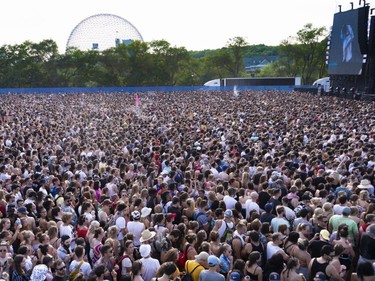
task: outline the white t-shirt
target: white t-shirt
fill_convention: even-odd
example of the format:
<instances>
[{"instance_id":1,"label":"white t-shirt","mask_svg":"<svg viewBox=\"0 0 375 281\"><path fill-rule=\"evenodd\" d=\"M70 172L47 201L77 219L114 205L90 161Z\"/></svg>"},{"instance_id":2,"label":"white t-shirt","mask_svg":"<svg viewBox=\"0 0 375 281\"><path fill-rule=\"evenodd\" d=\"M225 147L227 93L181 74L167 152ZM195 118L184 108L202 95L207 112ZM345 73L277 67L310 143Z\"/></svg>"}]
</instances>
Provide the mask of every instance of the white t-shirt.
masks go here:
<instances>
[{"instance_id":1,"label":"white t-shirt","mask_svg":"<svg viewBox=\"0 0 375 281\"><path fill-rule=\"evenodd\" d=\"M90 264L87 262L83 262L79 270L79 272L83 273L85 277L88 277L92 270ZM69 267L69 271L70 273L76 269L79 266L80 262L80 261L73 260L70 265Z\"/></svg>"},{"instance_id":2,"label":"white t-shirt","mask_svg":"<svg viewBox=\"0 0 375 281\"><path fill-rule=\"evenodd\" d=\"M156 276L155 275L160 266L160 264L158 260L150 257L146 258L143 258L140 260L142 264L142 276L144 280L145 281L151 281L152 278Z\"/></svg>"},{"instance_id":3,"label":"white t-shirt","mask_svg":"<svg viewBox=\"0 0 375 281\"><path fill-rule=\"evenodd\" d=\"M237 204L237 200L232 197L228 195L226 195L225 197L224 195L223 201L225 202L226 208L227 209L234 209L235 207L236 202Z\"/></svg>"},{"instance_id":4,"label":"white t-shirt","mask_svg":"<svg viewBox=\"0 0 375 281\"><path fill-rule=\"evenodd\" d=\"M140 242L141 234L145 227L144 224L138 221L130 221L129 223L128 221L127 228L128 232L133 233L134 237L134 246L138 247L141 243Z\"/></svg>"},{"instance_id":5,"label":"white t-shirt","mask_svg":"<svg viewBox=\"0 0 375 281\"><path fill-rule=\"evenodd\" d=\"M267 243L267 260L268 260L275 254L279 252L284 252L283 249L278 246L274 245L272 241L271 241Z\"/></svg>"},{"instance_id":6,"label":"white t-shirt","mask_svg":"<svg viewBox=\"0 0 375 281\"><path fill-rule=\"evenodd\" d=\"M246 212L246 218L247 220L250 216L250 212L253 210L257 210L256 211L259 215L260 209L259 205L255 202L254 203L251 199L247 199L249 200L246 200L245 204Z\"/></svg>"}]
</instances>

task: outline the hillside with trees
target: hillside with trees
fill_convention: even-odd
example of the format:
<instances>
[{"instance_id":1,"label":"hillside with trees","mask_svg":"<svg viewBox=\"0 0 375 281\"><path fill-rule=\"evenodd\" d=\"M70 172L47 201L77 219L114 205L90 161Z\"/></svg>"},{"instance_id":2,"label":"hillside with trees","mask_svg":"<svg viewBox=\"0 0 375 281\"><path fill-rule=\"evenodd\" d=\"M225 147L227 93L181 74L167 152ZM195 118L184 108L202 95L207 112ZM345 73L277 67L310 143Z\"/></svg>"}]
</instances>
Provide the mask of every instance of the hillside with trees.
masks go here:
<instances>
[{"instance_id":1,"label":"hillside with trees","mask_svg":"<svg viewBox=\"0 0 375 281\"><path fill-rule=\"evenodd\" d=\"M301 76L304 84L310 84L316 79L326 75L326 68L325 61L327 41L327 36L325 28L316 28L307 23L296 35L285 40L278 46L251 45L241 37L230 38L225 47L215 50L189 51L184 47L177 47L164 40L149 42L134 41L128 45L120 44L113 48L100 52L96 50L83 51L76 49L69 49L63 54L59 54L57 44L52 40L47 40L37 43L27 41L18 45L5 45L0 47L0 88L72 87L110 87L151 86L190 86L201 85L211 79L227 77L246 77L251 75L245 72L244 58L259 56L276 56L280 58L262 69L256 76L281 77Z\"/></svg>"}]
</instances>

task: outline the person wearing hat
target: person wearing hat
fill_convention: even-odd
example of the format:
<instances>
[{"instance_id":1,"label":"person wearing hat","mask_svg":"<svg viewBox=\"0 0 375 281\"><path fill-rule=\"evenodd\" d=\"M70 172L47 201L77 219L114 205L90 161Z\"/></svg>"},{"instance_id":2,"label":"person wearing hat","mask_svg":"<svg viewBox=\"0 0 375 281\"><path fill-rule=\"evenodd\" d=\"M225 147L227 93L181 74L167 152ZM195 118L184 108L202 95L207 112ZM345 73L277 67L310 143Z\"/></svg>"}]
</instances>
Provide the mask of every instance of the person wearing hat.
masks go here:
<instances>
[{"instance_id":1,"label":"person wearing hat","mask_svg":"<svg viewBox=\"0 0 375 281\"><path fill-rule=\"evenodd\" d=\"M320 271L321 272L317 272L315 275L313 280L316 281L325 281L327 280L326 277L325 273L324 273Z\"/></svg>"},{"instance_id":2,"label":"person wearing hat","mask_svg":"<svg viewBox=\"0 0 375 281\"><path fill-rule=\"evenodd\" d=\"M145 244L151 244L153 241L154 236L155 238L156 232L154 231L150 231L149 229L145 229L141 234L140 240L139 238L140 243Z\"/></svg>"},{"instance_id":3,"label":"person wearing hat","mask_svg":"<svg viewBox=\"0 0 375 281\"><path fill-rule=\"evenodd\" d=\"M329 240L330 242L330 234L328 230L324 229L322 229L319 234L311 240L310 241L307 249L311 256L311 258L316 258L320 256L320 250L323 246L328 245L330 245Z\"/></svg>"},{"instance_id":4,"label":"person wearing hat","mask_svg":"<svg viewBox=\"0 0 375 281\"><path fill-rule=\"evenodd\" d=\"M272 219L276 217L275 216L273 213L272 215L273 205L272 203L266 203L264 207L264 212L261 214L260 219L261 222L264 223L266 222L270 224Z\"/></svg>"},{"instance_id":5,"label":"person wearing hat","mask_svg":"<svg viewBox=\"0 0 375 281\"><path fill-rule=\"evenodd\" d=\"M209 255L207 252L203 251L197 255L195 256L195 260L187 260L185 264L185 271L191 275L192 279L192 281L198 281L201 271L202 271L208 268L208 259Z\"/></svg>"},{"instance_id":6,"label":"person wearing hat","mask_svg":"<svg viewBox=\"0 0 375 281\"><path fill-rule=\"evenodd\" d=\"M208 265L208 269L205 269L200 272L199 277L199 281L225 281L225 277L222 274L218 273L220 262L219 258L214 255L210 255L207 260Z\"/></svg>"},{"instance_id":7,"label":"person wearing hat","mask_svg":"<svg viewBox=\"0 0 375 281\"><path fill-rule=\"evenodd\" d=\"M141 210L141 217L140 221L145 225L145 229L149 227L150 227L150 215L152 211L152 208L144 207Z\"/></svg>"},{"instance_id":8,"label":"person wearing hat","mask_svg":"<svg viewBox=\"0 0 375 281\"><path fill-rule=\"evenodd\" d=\"M27 211L26 207L22 206L17 209L17 214L19 218L20 218L22 222L24 218L25 220L26 218L27 225L31 228L29 229L34 229L36 227L36 223L34 218L27 215Z\"/></svg>"},{"instance_id":9,"label":"person wearing hat","mask_svg":"<svg viewBox=\"0 0 375 281\"><path fill-rule=\"evenodd\" d=\"M374 195L374 187L368 179L362 179L359 185L358 186L359 189L366 190L368 191L370 195Z\"/></svg>"},{"instance_id":10,"label":"person wearing hat","mask_svg":"<svg viewBox=\"0 0 375 281\"><path fill-rule=\"evenodd\" d=\"M151 246L148 244L142 244L139 249L139 252L142 258L141 257L140 261L142 264L142 274L144 281L151 281L151 280L155 275L160 266L159 260L155 259L151 257Z\"/></svg>"},{"instance_id":11,"label":"person wearing hat","mask_svg":"<svg viewBox=\"0 0 375 281\"><path fill-rule=\"evenodd\" d=\"M53 278L47 279L46 279L48 274L49 276L50 274L50 278L52 274L49 272L49 268L44 264L39 264L34 267L31 275L30 280L35 281L39 281L50 280Z\"/></svg>"},{"instance_id":12,"label":"person wearing hat","mask_svg":"<svg viewBox=\"0 0 375 281\"><path fill-rule=\"evenodd\" d=\"M322 272L325 274L325 278L327 279L332 278L333 280L342 281L346 281L340 275L340 274L336 269L331 263L335 254L334 248L330 245L326 245L321 249L321 253L320 257L311 259L311 260L308 267L310 279L311 277L312 281L314 277L318 272Z\"/></svg>"},{"instance_id":13,"label":"person wearing hat","mask_svg":"<svg viewBox=\"0 0 375 281\"><path fill-rule=\"evenodd\" d=\"M281 280L280 277L279 273L275 272L271 272L269 276L269 281L279 281Z\"/></svg>"},{"instance_id":14,"label":"person wearing hat","mask_svg":"<svg viewBox=\"0 0 375 281\"><path fill-rule=\"evenodd\" d=\"M332 232L337 231L340 224L344 224L348 225L349 231L349 239L352 244L352 245L356 245L356 240L358 233L358 227L355 221L348 217L350 216L351 211L350 207L345 207L342 211L342 215L333 215L329 220L328 229L332 234Z\"/></svg>"},{"instance_id":15,"label":"person wearing hat","mask_svg":"<svg viewBox=\"0 0 375 281\"><path fill-rule=\"evenodd\" d=\"M224 212L224 216L220 218L215 220L215 224L213 230L218 232L220 239L221 242L225 242L228 237L225 236L232 235L234 227L233 218L233 214L232 210L228 209Z\"/></svg>"},{"instance_id":16,"label":"person wearing hat","mask_svg":"<svg viewBox=\"0 0 375 281\"><path fill-rule=\"evenodd\" d=\"M127 224L127 229L129 233L133 233L134 237L134 245L135 247L139 247L141 244L140 238L141 238L142 233L145 229L145 225L141 222L140 223L141 213L138 211L136 210L131 213L131 214L133 221L129 221Z\"/></svg>"}]
</instances>

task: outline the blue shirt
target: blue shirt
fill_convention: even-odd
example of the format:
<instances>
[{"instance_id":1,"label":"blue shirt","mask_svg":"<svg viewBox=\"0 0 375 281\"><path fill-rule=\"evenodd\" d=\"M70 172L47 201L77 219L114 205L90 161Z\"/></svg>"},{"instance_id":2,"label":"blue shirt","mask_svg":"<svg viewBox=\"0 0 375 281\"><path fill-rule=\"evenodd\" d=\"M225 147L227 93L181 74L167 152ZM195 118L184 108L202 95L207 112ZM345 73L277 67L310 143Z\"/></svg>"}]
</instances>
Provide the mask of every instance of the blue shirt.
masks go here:
<instances>
[{"instance_id":1,"label":"blue shirt","mask_svg":"<svg viewBox=\"0 0 375 281\"><path fill-rule=\"evenodd\" d=\"M220 273L227 274L230 270L230 261L227 257L222 254L221 253L219 260L220 258Z\"/></svg>"}]
</instances>

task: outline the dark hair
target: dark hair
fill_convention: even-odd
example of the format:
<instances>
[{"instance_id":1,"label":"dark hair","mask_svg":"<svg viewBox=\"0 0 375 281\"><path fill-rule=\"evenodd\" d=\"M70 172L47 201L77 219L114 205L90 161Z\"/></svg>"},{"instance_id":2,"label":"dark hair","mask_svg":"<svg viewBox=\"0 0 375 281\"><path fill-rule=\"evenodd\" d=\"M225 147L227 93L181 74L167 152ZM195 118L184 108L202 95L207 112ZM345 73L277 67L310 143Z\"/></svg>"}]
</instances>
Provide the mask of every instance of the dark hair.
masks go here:
<instances>
[{"instance_id":1,"label":"dark hair","mask_svg":"<svg viewBox=\"0 0 375 281\"><path fill-rule=\"evenodd\" d=\"M94 268L94 272L97 277L99 277L104 274L106 270L106 266L104 264L100 264L98 265Z\"/></svg>"},{"instance_id":2,"label":"dark hair","mask_svg":"<svg viewBox=\"0 0 375 281\"><path fill-rule=\"evenodd\" d=\"M298 241L299 237L299 233L295 231L291 231L289 234L287 239L286 242L290 241L291 243L296 244Z\"/></svg>"},{"instance_id":3,"label":"dark hair","mask_svg":"<svg viewBox=\"0 0 375 281\"><path fill-rule=\"evenodd\" d=\"M357 274L362 281L365 276L374 276L374 273L375 275L374 269L371 263L366 261L358 264L357 273Z\"/></svg>"},{"instance_id":4,"label":"dark hair","mask_svg":"<svg viewBox=\"0 0 375 281\"><path fill-rule=\"evenodd\" d=\"M132 271L133 275L137 275L141 269L142 267L142 263L138 260L137 260L133 262L132 267Z\"/></svg>"},{"instance_id":5,"label":"dark hair","mask_svg":"<svg viewBox=\"0 0 375 281\"><path fill-rule=\"evenodd\" d=\"M22 275L26 274L25 273L23 269L22 268L21 264L24 258L24 256L19 254L18 254L14 257L13 264L14 270L18 273Z\"/></svg>"},{"instance_id":6,"label":"dark hair","mask_svg":"<svg viewBox=\"0 0 375 281\"><path fill-rule=\"evenodd\" d=\"M248 266L250 266L256 263L259 258L261 257L260 252L256 251L254 251L249 254Z\"/></svg>"},{"instance_id":7,"label":"dark hair","mask_svg":"<svg viewBox=\"0 0 375 281\"><path fill-rule=\"evenodd\" d=\"M333 247L330 245L324 245L321 250L320 253L322 257L324 254L329 255L334 251Z\"/></svg>"},{"instance_id":8,"label":"dark hair","mask_svg":"<svg viewBox=\"0 0 375 281\"><path fill-rule=\"evenodd\" d=\"M297 259L293 257L292 257L288 260L286 268L281 272L284 272L282 273L287 272L287 276L285 277L289 278L289 276L290 270L298 266L298 259Z\"/></svg>"},{"instance_id":9,"label":"dark hair","mask_svg":"<svg viewBox=\"0 0 375 281\"><path fill-rule=\"evenodd\" d=\"M173 274L176 270L177 268L174 262L166 262L164 266L164 274L168 275L168 276Z\"/></svg>"},{"instance_id":10,"label":"dark hair","mask_svg":"<svg viewBox=\"0 0 375 281\"><path fill-rule=\"evenodd\" d=\"M251 240L251 241L255 242L259 242L260 236L258 232L253 230L249 232L249 236Z\"/></svg>"},{"instance_id":11,"label":"dark hair","mask_svg":"<svg viewBox=\"0 0 375 281\"><path fill-rule=\"evenodd\" d=\"M77 246L74 250L75 255L79 258L81 258L83 256L84 252L84 248L81 246Z\"/></svg>"},{"instance_id":12,"label":"dark hair","mask_svg":"<svg viewBox=\"0 0 375 281\"><path fill-rule=\"evenodd\" d=\"M42 260L42 264L46 265L48 266L52 261L53 263L53 258L51 256L47 255L43 257Z\"/></svg>"},{"instance_id":13,"label":"dark hair","mask_svg":"<svg viewBox=\"0 0 375 281\"><path fill-rule=\"evenodd\" d=\"M107 251L111 249L111 246L109 245L103 245L100 250L101 254L104 255Z\"/></svg>"}]
</instances>

